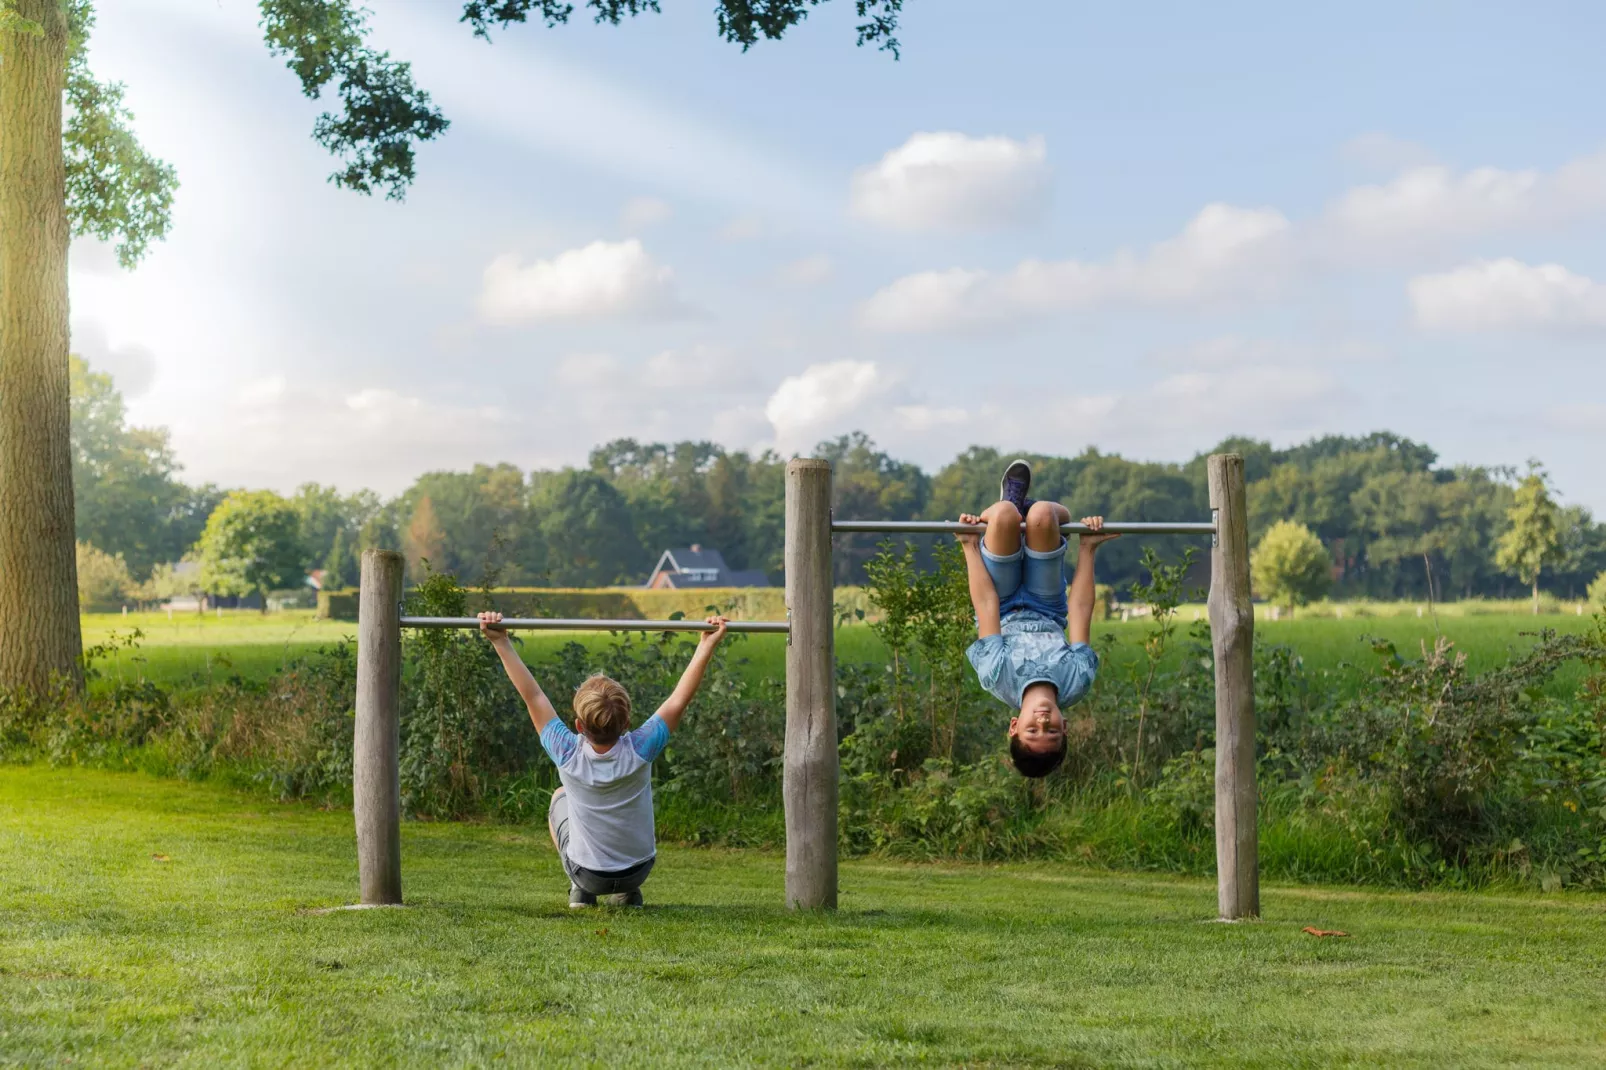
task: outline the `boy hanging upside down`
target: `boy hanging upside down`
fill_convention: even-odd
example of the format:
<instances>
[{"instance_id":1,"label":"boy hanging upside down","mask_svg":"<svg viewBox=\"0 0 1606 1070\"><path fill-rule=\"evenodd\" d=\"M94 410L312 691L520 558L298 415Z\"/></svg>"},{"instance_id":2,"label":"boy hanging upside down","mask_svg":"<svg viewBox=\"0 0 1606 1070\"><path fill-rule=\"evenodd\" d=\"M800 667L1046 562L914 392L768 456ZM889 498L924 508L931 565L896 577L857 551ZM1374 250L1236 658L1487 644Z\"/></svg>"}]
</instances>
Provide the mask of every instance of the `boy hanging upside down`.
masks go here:
<instances>
[{"instance_id":1,"label":"boy hanging upside down","mask_svg":"<svg viewBox=\"0 0 1606 1070\"><path fill-rule=\"evenodd\" d=\"M1068 543L1059 529L1071 516L1059 503L1026 499L1032 473L1026 461L1017 459L1005 470L999 501L979 516L962 514L961 523L986 523L985 536L961 534L979 637L966 652L985 691L1019 710L1007 727L1011 759L1020 774L1043 778L1063 762L1068 745L1063 709L1082 699L1095 678L1099 659L1088 643L1095 600L1094 557L1098 545L1117 535L1089 534L1080 537L1078 562L1068 596L1064 562ZM1094 532L1100 531L1104 518L1095 516L1080 521ZM1025 519L1025 546L1021 526Z\"/></svg>"}]
</instances>

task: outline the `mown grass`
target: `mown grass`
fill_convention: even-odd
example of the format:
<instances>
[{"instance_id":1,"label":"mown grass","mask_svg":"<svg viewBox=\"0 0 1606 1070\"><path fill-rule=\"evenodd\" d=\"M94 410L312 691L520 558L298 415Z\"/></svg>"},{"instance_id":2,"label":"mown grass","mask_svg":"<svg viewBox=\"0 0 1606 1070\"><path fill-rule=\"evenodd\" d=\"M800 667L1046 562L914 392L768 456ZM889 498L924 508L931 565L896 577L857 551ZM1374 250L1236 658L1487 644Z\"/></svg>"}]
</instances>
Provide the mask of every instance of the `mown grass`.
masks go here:
<instances>
[{"instance_id":1,"label":"mown grass","mask_svg":"<svg viewBox=\"0 0 1606 1070\"><path fill-rule=\"evenodd\" d=\"M356 881L350 814L272 803L216 787L94 771L0 768L0 1063L14 1065L181 1066L696 1065L1293 1066L1599 1066L1606 1058L1606 917L1601 898L1581 895L1399 894L1268 887L1262 923L1213 925L1214 889L1205 881L1105 874L1058 865L970 867L846 862L837 915L793 914L781 909L782 861L776 854L663 848L644 911L568 911L559 869L541 828L409 823L404 830L406 910L318 913L352 899ZM1312 938L1301 927L1345 930L1349 937Z\"/></svg>"}]
</instances>

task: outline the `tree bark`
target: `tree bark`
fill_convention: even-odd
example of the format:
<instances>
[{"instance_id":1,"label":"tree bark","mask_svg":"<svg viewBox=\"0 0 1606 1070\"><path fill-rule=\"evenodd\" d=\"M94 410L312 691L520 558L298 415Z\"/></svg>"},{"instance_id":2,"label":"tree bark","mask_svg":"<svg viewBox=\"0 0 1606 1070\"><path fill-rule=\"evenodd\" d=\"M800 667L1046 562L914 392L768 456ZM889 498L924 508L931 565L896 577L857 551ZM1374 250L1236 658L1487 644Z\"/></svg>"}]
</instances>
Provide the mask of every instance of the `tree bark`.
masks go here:
<instances>
[{"instance_id":1,"label":"tree bark","mask_svg":"<svg viewBox=\"0 0 1606 1070\"><path fill-rule=\"evenodd\" d=\"M68 287L68 228L62 134L67 26L60 0L14 0L15 12L43 28L42 35L0 30L0 686L43 692L56 677L82 687L81 644L75 553L75 521L70 449Z\"/></svg>"}]
</instances>

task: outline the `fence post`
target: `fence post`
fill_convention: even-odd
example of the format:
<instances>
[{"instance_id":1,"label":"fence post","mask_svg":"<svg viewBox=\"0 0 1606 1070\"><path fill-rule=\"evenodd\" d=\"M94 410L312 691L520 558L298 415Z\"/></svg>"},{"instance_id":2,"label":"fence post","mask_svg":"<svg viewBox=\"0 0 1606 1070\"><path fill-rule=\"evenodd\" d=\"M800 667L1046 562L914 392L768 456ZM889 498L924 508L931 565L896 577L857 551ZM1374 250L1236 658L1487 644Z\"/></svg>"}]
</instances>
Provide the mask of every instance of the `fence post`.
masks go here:
<instances>
[{"instance_id":1,"label":"fence post","mask_svg":"<svg viewBox=\"0 0 1606 1070\"><path fill-rule=\"evenodd\" d=\"M355 725L353 765L353 794L362 905L401 904L401 875L399 773L399 713L401 666L400 603L403 583L404 557L395 551L369 549L362 554L359 598Z\"/></svg>"},{"instance_id":2,"label":"fence post","mask_svg":"<svg viewBox=\"0 0 1606 1070\"><path fill-rule=\"evenodd\" d=\"M787 848L785 894L789 908L837 908L838 751L835 713L834 632L831 513L832 475L829 461L796 458L788 463L786 474L784 569L786 598L791 627L786 662L786 722L783 787Z\"/></svg>"},{"instance_id":3,"label":"fence post","mask_svg":"<svg viewBox=\"0 0 1606 1070\"><path fill-rule=\"evenodd\" d=\"M1243 457L1235 454L1211 455L1208 460L1209 500L1218 529L1211 555L1209 611L1215 665L1216 726L1215 826L1218 873L1218 909L1223 921L1259 916L1257 798L1255 774L1256 738L1253 679L1253 621Z\"/></svg>"}]
</instances>

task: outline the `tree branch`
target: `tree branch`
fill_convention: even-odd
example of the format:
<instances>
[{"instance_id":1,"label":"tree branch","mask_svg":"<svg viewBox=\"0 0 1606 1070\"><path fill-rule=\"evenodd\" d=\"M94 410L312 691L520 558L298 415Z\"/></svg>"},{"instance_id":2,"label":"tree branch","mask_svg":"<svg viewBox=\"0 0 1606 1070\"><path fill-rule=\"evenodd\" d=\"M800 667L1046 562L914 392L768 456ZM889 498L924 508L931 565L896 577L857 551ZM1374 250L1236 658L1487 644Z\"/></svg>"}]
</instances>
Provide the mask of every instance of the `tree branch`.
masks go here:
<instances>
[{"instance_id":1,"label":"tree branch","mask_svg":"<svg viewBox=\"0 0 1606 1070\"><path fill-rule=\"evenodd\" d=\"M87 66L87 42L94 16L88 0L70 0L67 6L70 38L65 97L68 113L62 137L66 168L66 205L73 234L117 242L116 254L122 267L131 268L143 257L151 244L164 238L170 229L172 201L178 184L174 167L146 153L131 129L132 115L123 105L123 85L96 81Z\"/></svg>"},{"instance_id":2,"label":"tree branch","mask_svg":"<svg viewBox=\"0 0 1606 1070\"><path fill-rule=\"evenodd\" d=\"M409 65L366 46L367 12L344 0L260 0L261 26L270 54L288 57L285 64L299 79L304 95L318 100L327 86L338 81L341 112L326 112L315 122L314 138L346 164L330 176L334 184L366 194L385 187L388 198L401 200L415 176L414 143L435 139L450 125L413 80Z\"/></svg>"}]
</instances>

